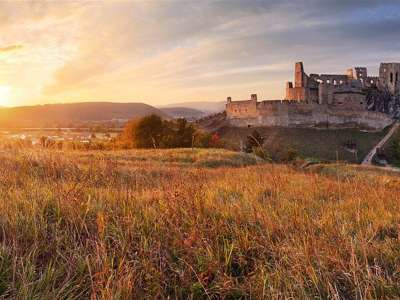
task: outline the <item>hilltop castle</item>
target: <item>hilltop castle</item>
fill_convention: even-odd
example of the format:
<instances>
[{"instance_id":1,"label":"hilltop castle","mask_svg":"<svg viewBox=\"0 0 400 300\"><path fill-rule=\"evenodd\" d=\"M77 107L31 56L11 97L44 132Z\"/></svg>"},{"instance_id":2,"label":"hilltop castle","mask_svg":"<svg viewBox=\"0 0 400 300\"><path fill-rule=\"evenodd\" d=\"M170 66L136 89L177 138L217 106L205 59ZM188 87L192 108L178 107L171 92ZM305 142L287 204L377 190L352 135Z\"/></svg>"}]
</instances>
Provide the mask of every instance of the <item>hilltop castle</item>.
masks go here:
<instances>
[{"instance_id":1,"label":"hilltop castle","mask_svg":"<svg viewBox=\"0 0 400 300\"><path fill-rule=\"evenodd\" d=\"M347 70L346 74L305 74L302 61L295 64L295 65L295 78L294 87L292 82L286 82L286 96L284 100L263 101L258 102L256 94L251 95L251 100L232 101L231 97L227 97L226 114L230 124L236 126L286 126L349 127L362 127L374 129L381 129L392 123L392 119L387 114L368 110L367 91L374 90L380 93L384 93L394 100L400 96L400 63L381 63L379 71L379 77L368 76L366 67L355 67Z\"/></svg>"},{"instance_id":2,"label":"hilltop castle","mask_svg":"<svg viewBox=\"0 0 400 300\"><path fill-rule=\"evenodd\" d=\"M366 67L355 67L347 70L347 74L332 75L326 74L310 74L309 76L304 72L303 63L299 62L295 64L295 84L293 88L293 82L287 82L286 87L286 100L307 101L316 102L320 104L331 104L344 105L361 104L361 108L364 108L365 96L363 89L374 87L382 90L387 89L393 97L400 95L400 63L381 63L379 71L379 77L374 77L368 76Z\"/></svg>"}]
</instances>

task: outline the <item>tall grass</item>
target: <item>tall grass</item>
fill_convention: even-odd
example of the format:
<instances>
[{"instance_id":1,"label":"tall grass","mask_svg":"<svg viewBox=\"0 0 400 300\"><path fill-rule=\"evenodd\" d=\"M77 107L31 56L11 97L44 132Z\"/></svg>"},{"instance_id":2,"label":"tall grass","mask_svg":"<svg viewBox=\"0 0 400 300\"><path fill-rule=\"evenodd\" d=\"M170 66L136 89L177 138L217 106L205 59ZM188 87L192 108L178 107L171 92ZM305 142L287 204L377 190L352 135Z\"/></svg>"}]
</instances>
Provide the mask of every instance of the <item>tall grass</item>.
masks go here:
<instances>
[{"instance_id":1,"label":"tall grass","mask_svg":"<svg viewBox=\"0 0 400 300\"><path fill-rule=\"evenodd\" d=\"M81 153L77 152L33 151L5 152L0 154L0 294L6 298L33 299L128 299L136 298L225 299L337 298L335 299L400 298L400 178L389 174L343 168L339 175L317 169L305 172L286 166L263 164L253 157L220 150L211 151L167 150Z\"/></svg>"}]
</instances>

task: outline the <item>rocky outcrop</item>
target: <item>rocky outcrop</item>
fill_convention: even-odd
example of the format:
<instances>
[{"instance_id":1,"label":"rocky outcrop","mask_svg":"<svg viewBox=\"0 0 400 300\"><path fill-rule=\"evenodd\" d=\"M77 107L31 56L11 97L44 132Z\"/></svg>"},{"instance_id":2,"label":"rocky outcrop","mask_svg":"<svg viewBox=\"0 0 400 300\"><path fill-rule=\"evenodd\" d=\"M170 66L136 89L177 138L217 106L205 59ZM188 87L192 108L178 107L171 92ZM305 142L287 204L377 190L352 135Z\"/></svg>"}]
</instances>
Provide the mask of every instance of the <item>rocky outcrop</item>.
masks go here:
<instances>
[{"instance_id":1,"label":"rocky outcrop","mask_svg":"<svg viewBox=\"0 0 400 300\"><path fill-rule=\"evenodd\" d=\"M400 98L392 96L388 89L380 90L376 88L370 88L365 90L366 96L367 107L369 111L381 112L389 115L395 119L400 119Z\"/></svg>"}]
</instances>

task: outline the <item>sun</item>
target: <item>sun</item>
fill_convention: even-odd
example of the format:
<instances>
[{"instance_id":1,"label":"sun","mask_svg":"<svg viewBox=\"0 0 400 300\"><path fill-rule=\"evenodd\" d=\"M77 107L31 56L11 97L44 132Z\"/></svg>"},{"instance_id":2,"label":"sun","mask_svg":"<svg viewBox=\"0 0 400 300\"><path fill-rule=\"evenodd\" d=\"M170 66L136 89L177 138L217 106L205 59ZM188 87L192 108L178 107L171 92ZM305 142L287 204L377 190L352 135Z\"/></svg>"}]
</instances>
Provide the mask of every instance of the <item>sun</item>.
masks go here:
<instances>
[{"instance_id":1,"label":"sun","mask_svg":"<svg viewBox=\"0 0 400 300\"><path fill-rule=\"evenodd\" d=\"M1 86L0 84L0 106L6 106L11 104L10 101L11 91L11 87L7 86Z\"/></svg>"}]
</instances>

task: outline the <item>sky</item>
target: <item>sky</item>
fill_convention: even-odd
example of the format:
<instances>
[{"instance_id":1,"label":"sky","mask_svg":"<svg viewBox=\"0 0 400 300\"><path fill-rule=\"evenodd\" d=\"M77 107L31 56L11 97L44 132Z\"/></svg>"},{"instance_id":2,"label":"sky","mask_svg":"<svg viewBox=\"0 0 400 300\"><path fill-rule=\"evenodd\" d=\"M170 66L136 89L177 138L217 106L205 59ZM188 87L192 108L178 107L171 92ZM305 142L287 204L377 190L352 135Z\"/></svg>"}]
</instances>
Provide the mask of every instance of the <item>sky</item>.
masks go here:
<instances>
[{"instance_id":1,"label":"sky","mask_svg":"<svg viewBox=\"0 0 400 300\"><path fill-rule=\"evenodd\" d=\"M354 66L367 66L370 74L377 74L380 62L400 62L400 1L339 0L333 1L327 0L259 1L245 0L201 1L195 0L109 1L50 1L42 2L0 1L0 105L13 106L90 101L144 102L154 106L187 101L224 101L228 95L234 100L248 99L250 94L257 93L260 99L279 99L284 96L285 82L293 79L295 61L303 61L306 73L344 73L347 68Z\"/></svg>"}]
</instances>

